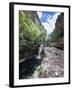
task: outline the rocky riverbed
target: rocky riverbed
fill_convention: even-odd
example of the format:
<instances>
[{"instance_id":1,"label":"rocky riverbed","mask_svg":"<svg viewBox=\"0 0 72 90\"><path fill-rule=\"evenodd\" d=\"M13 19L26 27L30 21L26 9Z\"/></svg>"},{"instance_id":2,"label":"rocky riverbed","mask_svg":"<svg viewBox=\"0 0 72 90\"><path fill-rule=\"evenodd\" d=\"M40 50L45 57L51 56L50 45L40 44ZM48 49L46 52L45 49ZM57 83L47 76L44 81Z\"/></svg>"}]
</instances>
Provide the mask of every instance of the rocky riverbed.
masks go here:
<instances>
[{"instance_id":1,"label":"rocky riverbed","mask_svg":"<svg viewBox=\"0 0 72 90\"><path fill-rule=\"evenodd\" d=\"M64 51L54 47L44 47L43 51L44 55L44 57L43 55L41 60L37 60L36 58L32 58L34 59L34 63L32 59L30 60L29 61L30 61L28 67L27 66L28 62L27 61L26 66L25 64L25 62L22 67L22 71L20 73L22 72L25 72L21 74L20 80L21 79L26 78L35 78L33 79L38 78L48 78L63 77L64 75ZM26 74L27 70L28 71L29 72L30 67L32 72L32 70L34 71L30 74L29 75L28 77L24 77L26 76L23 74ZM25 70L25 66L26 67L26 70L27 68L26 72L23 71ZM33 68L35 69L32 69Z\"/></svg>"}]
</instances>

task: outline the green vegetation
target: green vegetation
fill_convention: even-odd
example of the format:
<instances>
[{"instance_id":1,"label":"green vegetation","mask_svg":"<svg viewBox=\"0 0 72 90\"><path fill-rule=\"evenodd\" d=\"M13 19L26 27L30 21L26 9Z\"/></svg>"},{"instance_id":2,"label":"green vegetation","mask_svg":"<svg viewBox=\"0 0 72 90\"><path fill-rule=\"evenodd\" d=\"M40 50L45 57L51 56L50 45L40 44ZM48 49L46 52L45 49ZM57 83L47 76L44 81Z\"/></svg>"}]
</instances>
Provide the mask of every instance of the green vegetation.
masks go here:
<instances>
[{"instance_id":1,"label":"green vegetation","mask_svg":"<svg viewBox=\"0 0 72 90\"><path fill-rule=\"evenodd\" d=\"M64 40L64 13L61 13L58 17L57 22L56 20L55 28L51 35L50 36L50 40L47 40L51 43L57 43L64 42L63 38Z\"/></svg>"},{"instance_id":2,"label":"green vegetation","mask_svg":"<svg viewBox=\"0 0 72 90\"><path fill-rule=\"evenodd\" d=\"M51 39L52 42L57 42L61 40L62 38L63 40L64 34L64 30L62 26L59 31L58 29L58 31L53 33L51 37L52 37L52 41Z\"/></svg>"},{"instance_id":3,"label":"green vegetation","mask_svg":"<svg viewBox=\"0 0 72 90\"><path fill-rule=\"evenodd\" d=\"M41 65L39 65L36 70L38 71L38 73L39 79L42 75L43 71L43 66Z\"/></svg>"},{"instance_id":4,"label":"green vegetation","mask_svg":"<svg viewBox=\"0 0 72 90\"><path fill-rule=\"evenodd\" d=\"M36 52L38 48L38 44L43 43L45 39L45 33L43 33L42 34L41 29L43 29L42 25L39 25L34 22L33 21L27 14L26 12L22 11L20 11L19 14L19 52L20 58L24 58L27 57Z\"/></svg>"},{"instance_id":5,"label":"green vegetation","mask_svg":"<svg viewBox=\"0 0 72 90\"><path fill-rule=\"evenodd\" d=\"M53 71L55 72L53 69L52 71L53 66L54 66L56 65L52 65L52 61L54 63L54 59L55 61L57 56L57 60L59 58L58 62L59 60L60 62L60 57L62 60L63 58L63 50L62 52L57 49L63 49L64 47L64 19L63 20L64 15L63 13L60 15L58 17L55 24L55 28L53 32L47 37L46 36L46 31L43 26L42 26L38 17L36 11L24 11L20 10L19 13L19 61L20 59L19 68L19 79L30 79L38 77L38 78L42 78L55 77L55 74L53 74ZM38 52L39 50L40 52L40 58L37 58ZM49 63L49 66L46 67L46 65L48 65ZM41 48L42 43L43 45ZM55 59L54 57L55 54ZM50 62L51 60L51 63L48 62ZM62 55L62 58L61 57Z\"/></svg>"}]
</instances>

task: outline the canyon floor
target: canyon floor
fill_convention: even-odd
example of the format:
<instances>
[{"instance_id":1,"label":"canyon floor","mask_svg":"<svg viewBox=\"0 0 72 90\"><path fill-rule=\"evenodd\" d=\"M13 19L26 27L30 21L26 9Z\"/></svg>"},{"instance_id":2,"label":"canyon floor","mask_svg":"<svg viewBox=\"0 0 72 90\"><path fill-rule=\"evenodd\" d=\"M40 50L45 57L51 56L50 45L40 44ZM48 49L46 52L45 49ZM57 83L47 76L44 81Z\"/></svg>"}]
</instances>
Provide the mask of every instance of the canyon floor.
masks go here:
<instances>
[{"instance_id":1,"label":"canyon floor","mask_svg":"<svg viewBox=\"0 0 72 90\"><path fill-rule=\"evenodd\" d=\"M24 79L25 78L29 79L44 78L50 78L63 77L64 75L64 51L59 49L55 47L44 47L44 57L43 55L41 60L39 60L33 57L32 59L25 60L27 61L22 63L20 65L20 79Z\"/></svg>"}]
</instances>

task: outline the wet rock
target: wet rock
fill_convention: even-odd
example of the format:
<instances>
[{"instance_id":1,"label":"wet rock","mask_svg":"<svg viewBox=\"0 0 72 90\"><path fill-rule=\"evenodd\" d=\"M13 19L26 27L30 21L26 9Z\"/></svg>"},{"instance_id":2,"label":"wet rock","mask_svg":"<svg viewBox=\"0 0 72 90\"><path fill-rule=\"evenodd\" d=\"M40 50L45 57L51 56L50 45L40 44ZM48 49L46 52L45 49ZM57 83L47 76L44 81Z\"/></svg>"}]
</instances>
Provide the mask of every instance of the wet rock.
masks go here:
<instances>
[{"instance_id":1,"label":"wet rock","mask_svg":"<svg viewBox=\"0 0 72 90\"><path fill-rule=\"evenodd\" d=\"M41 63L42 71L41 76L39 76L41 77L37 76L38 79L38 77L41 78L50 78L63 77L64 75L64 51L62 50L60 50L54 47L45 47L44 49L45 57L43 57L43 59ZM38 72L39 74L39 71L35 71Z\"/></svg>"}]
</instances>

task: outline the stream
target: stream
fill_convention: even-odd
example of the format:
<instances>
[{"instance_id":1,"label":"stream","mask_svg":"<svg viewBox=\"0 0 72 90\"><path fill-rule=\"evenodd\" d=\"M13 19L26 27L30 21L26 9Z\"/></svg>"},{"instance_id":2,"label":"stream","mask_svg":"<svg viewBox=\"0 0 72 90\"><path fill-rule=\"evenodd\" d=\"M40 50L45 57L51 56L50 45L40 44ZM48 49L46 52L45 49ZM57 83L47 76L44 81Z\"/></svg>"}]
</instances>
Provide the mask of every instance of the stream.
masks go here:
<instances>
[{"instance_id":1,"label":"stream","mask_svg":"<svg viewBox=\"0 0 72 90\"><path fill-rule=\"evenodd\" d=\"M48 78L52 77L50 78L55 77L63 77L64 75L64 54L63 50L58 49L54 47L44 47L44 53L45 55L42 60L41 64L39 68L40 70L42 68L41 72L39 74L39 69L37 72L37 69L35 70L32 76L34 76L31 78L39 78L37 77L42 78Z\"/></svg>"},{"instance_id":2,"label":"stream","mask_svg":"<svg viewBox=\"0 0 72 90\"><path fill-rule=\"evenodd\" d=\"M25 60L23 64L22 62L20 65L20 79L28 78L27 79L29 78L30 79L34 78L32 79L39 78L50 78L63 77L64 75L64 51L59 49L55 47L47 47L45 46L44 48L42 44L39 48L39 51L37 56L34 56L29 59ZM43 56L42 54L43 52Z\"/></svg>"}]
</instances>

